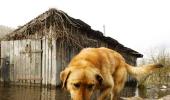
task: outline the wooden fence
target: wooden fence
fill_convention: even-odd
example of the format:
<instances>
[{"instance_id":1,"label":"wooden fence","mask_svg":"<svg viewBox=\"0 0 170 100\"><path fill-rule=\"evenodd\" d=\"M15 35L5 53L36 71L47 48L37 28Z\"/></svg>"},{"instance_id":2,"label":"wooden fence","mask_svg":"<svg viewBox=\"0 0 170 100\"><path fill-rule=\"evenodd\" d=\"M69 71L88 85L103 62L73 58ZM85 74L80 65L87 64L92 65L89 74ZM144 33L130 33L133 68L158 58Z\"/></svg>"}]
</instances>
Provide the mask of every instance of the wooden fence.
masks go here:
<instances>
[{"instance_id":1,"label":"wooden fence","mask_svg":"<svg viewBox=\"0 0 170 100\"><path fill-rule=\"evenodd\" d=\"M27 84L34 83L41 83L42 79L41 74L41 62L42 54L41 45L41 41L39 40L16 40L14 41L1 41L1 75L0 80L3 81Z\"/></svg>"},{"instance_id":2,"label":"wooden fence","mask_svg":"<svg viewBox=\"0 0 170 100\"><path fill-rule=\"evenodd\" d=\"M37 84L41 83L46 86L51 85L60 85L61 81L60 80L60 72L66 67L70 60L74 55L78 53L79 50L75 48L70 48L67 44L66 42L60 41L53 39L50 40L46 38L44 38L40 40L26 39L28 40L2 41L1 44L1 59L0 76L0 80L16 84L23 85L29 85L39 83Z\"/></svg>"}]
</instances>

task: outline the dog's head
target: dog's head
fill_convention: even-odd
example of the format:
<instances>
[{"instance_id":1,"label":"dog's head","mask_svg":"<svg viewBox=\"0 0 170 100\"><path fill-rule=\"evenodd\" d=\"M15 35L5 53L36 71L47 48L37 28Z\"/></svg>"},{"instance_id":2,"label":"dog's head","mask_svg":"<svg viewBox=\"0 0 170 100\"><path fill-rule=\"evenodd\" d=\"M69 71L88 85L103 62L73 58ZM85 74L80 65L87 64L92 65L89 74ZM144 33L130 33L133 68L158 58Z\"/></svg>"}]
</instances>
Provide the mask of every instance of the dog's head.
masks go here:
<instances>
[{"instance_id":1,"label":"dog's head","mask_svg":"<svg viewBox=\"0 0 170 100\"><path fill-rule=\"evenodd\" d=\"M93 69L89 67L87 68L74 68L71 67L67 68L63 71L60 74L60 79L61 79L63 83L63 87L67 89L70 93L71 94L71 98L74 100L90 100L91 96L96 88L97 88L101 85L103 80L102 76L98 70L97 69Z\"/></svg>"}]
</instances>

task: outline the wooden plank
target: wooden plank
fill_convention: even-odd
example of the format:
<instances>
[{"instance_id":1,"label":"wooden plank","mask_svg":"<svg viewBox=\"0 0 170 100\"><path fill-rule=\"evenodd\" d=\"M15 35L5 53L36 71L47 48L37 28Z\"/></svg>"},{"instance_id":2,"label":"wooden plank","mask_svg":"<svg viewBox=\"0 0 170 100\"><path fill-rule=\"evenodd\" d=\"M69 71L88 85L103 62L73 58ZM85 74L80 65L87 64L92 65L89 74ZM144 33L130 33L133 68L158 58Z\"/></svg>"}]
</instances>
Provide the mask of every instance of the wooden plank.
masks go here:
<instances>
[{"instance_id":1,"label":"wooden plank","mask_svg":"<svg viewBox=\"0 0 170 100\"><path fill-rule=\"evenodd\" d=\"M52 42L53 47L52 48L52 60L51 58L52 64L52 75L51 84L54 86L56 86L56 77L57 77L56 73L57 69L57 65L56 52L56 40L53 39Z\"/></svg>"},{"instance_id":2,"label":"wooden plank","mask_svg":"<svg viewBox=\"0 0 170 100\"><path fill-rule=\"evenodd\" d=\"M36 66L37 59L35 58L37 58L37 54L33 52L32 52L34 55L34 79L37 79L37 70L38 66ZM34 50L37 51L37 47L36 49L37 45L37 40L34 40ZM34 83L36 83L36 80L34 80Z\"/></svg>"},{"instance_id":3,"label":"wooden plank","mask_svg":"<svg viewBox=\"0 0 170 100\"><path fill-rule=\"evenodd\" d=\"M30 54L28 53L26 53L26 68L27 72L26 73L26 77L27 79L32 77L29 75L31 74L30 65ZM30 40L28 38L26 41L26 45L30 45ZM27 80L27 85L30 85L30 80Z\"/></svg>"},{"instance_id":4,"label":"wooden plank","mask_svg":"<svg viewBox=\"0 0 170 100\"><path fill-rule=\"evenodd\" d=\"M2 69L3 57L3 42L5 41L0 41L1 45L1 51L0 49L1 53L0 51L1 55L0 58L1 62L0 69ZM0 70L0 81L2 81L2 70Z\"/></svg>"},{"instance_id":5,"label":"wooden plank","mask_svg":"<svg viewBox=\"0 0 170 100\"><path fill-rule=\"evenodd\" d=\"M23 68L22 62L23 64L22 59L22 54L21 56L19 52L21 51L22 47L21 48L22 42L21 44L22 41L21 40L17 40L16 42L15 40L15 64L16 78L16 82L18 78L22 78L23 77L22 74L22 66ZM20 81L19 83L21 84Z\"/></svg>"},{"instance_id":6,"label":"wooden plank","mask_svg":"<svg viewBox=\"0 0 170 100\"><path fill-rule=\"evenodd\" d=\"M10 41L9 48L10 46L10 81L14 81L14 41L12 41L14 40Z\"/></svg>"},{"instance_id":7,"label":"wooden plank","mask_svg":"<svg viewBox=\"0 0 170 100\"><path fill-rule=\"evenodd\" d=\"M4 61L5 51L4 47L5 49L5 41L1 41L1 57L0 61L1 59L1 64L0 69L3 69L2 68ZM2 70L1 70L0 71L0 81L3 81L2 72Z\"/></svg>"},{"instance_id":8,"label":"wooden plank","mask_svg":"<svg viewBox=\"0 0 170 100\"><path fill-rule=\"evenodd\" d=\"M41 78L42 78L42 53L43 52L39 53L37 58L38 60L38 67L39 65L38 70L38 77ZM43 41L39 40L37 45L39 46L37 46L38 50L41 50L42 52L42 42ZM42 81L39 81L40 84Z\"/></svg>"},{"instance_id":9,"label":"wooden plank","mask_svg":"<svg viewBox=\"0 0 170 100\"><path fill-rule=\"evenodd\" d=\"M57 55L56 59L57 57L56 67L57 65L56 70L56 85L60 85L61 81L60 80L60 73L62 70L62 48L61 50L62 46L60 44L61 41L56 41L56 54L57 52L56 56Z\"/></svg>"},{"instance_id":10,"label":"wooden plank","mask_svg":"<svg viewBox=\"0 0 170 100\"><path fill-rule=\"evenodd\" d=\"M41 60L42 60L41 56L41 52L37 53L35 53L35 78L42 79L41 76ZM38 51L42 50L41 49L41 40L36 40L35 44L36 42L36 45L35 50ZM41 83L41 80L35 80L36 83Z\"/></svg>"},{"instance_id":11,"label":"wooden plank","mask_svg":"<svg viewBox=\"0 0 170 100\"><path fill-rule=\"evenodd\" d=\"M10 41L6 41L6 58L7 56L6 61L6 81L9 82L10 80L10 48L9 44L10 46Z\"/></svg>"},{"instance_id":12,"label":"wooden plank","mask_svg":"<svg viewBox=\"0 0 170 100\"><path fill-rule=\"evenodd\" d=\"M18 85L22 85L22 82L20 81L18 81L18 78L22 78L22 66L23 68L22 62L23 64L22 59L22 55L20 55L19 51L20 53L22 42L21 44L22 41L21 40L17 40L18 42L17 53L18 51L17 55L18 53L17 58L18 58L17 61L17 80L18 82L17 81Z\"/></svg>"},{"instance_id":13,"label":"wooden plank","mask_svg":"<svg viewBox=\"0 0 170 100\"><path fill-rule=\"evenodd\" d=\"M52 27L50 27L49 34L50 34L48 38L47 44L48 44L48 85L51 86L51 77L52 77L52 70L51 70L52 69L52 37L51 37L52 35L51 35L52 34ZM51 35L51 36L50 36Z\"/></svg>"},{"instance_id":14,"label":"wooden plank","mask_svg":"<svg viewBox=\"0 0 170 100\"><path fill-rule=\"evenodd\" d=\"M17 68L18 72L17 70L17 75L18 75L17 79L20 78L22 78L22 59L20 53L18 53L18 57ZM20 52L21 50L21 44L22 40L18 40L18 51L16 52ZM20 84L22 83L20 82L19 82Z\"/></svg>"},{"instance_id":15,"label":"wooden plank","mask_svg":"<svg viewBox=\"0 0 170 100\"><path fill-rule=\"evenodd\" d=\"M13 76L12 79L13 77L13 82L15 82L15 41L13 41Z\"/></svg>"},{"instance_id":16,"label":"wooden plank","mask_svg":"<svg viewBox=\"0 0 170 100\"><path fill-rule=\"evenodd\" d=\"M35 50L37 51L30 51L33 53L42 53L44 51L40 50ZM25 54L30 52L21 51L20 53Z\"/></svg>"},{"instance_id":17,"label":"wooden plank","mask_svg":"<svg viewBox=\"0 0 170 100\"><path fill-rule=\"evenodd\" d=\"M16 82L16 64L17 62L15 58L16 58L16 53L17 49L16 51L17 42L16 41L12 42L14 43L14 74L13 72L14 77L13 75L14 82Z\"/></svg>"},{"instance_id":18,"label":"wooden plank","mask_svg":"<svg viewBox=\"0 0 170 100\"><path fill-rule=\"evenodd\" d=\"M20 41L16 40L14 42L14 80L16 83L18 76L18 64L19 60L18 55L19 55L18 48L18 42Z\"/></svg>"},{"instance_id":19,"label":"wooden plank","mask_svg":"<svg viewBox=\"0 0 170 100\"><path fill-rule=\"evenodd\" d=\"M42 80L42 78L18 78L18 80L33 80L31 81L38 80Z\"/></svg>"},{"instance_id":20,"label":"wooden plank","mask_svg":"<svg viewBox=\"0 0 170 100\"><path fill-rule=\"evenodd\" d=\"M20 64L19 62L20 66L19 64L20 72L20 78L24 78L24 71L25 63L23 57L24 59L24 55L20 53L20 51L22 51L25 47L24 42L23 41L25 40L20 40L19 45L19 51L20 59ZM22 83L23 85L23 80Z\"/></svg>"},{"instance_id":21,"label":"wooden plank","mask_svg":"<svg viewBox=\"0 0 170 100\"><path fill-rule=\"evenodd\" d=\"M52 70L51 71L52 67L52 46L51 48L52 44L51 45L52 41L50 40L48 40L48 84L51 84Z\"/></svg>"},{"instance_id":22,"label":"wooden plank","mask_svg":"<svg viewBox=\"0 0 170 100\"><path fill-rule=\"evenodd\" d=\"M49 52L48 43L48 39L46 37L46 44L45 42L46 46L46 49L45 47L46 50L45 49L46 52L46 70L45 68L46 72L46 85L48 85L49 75Z\"/></svg>"},{"instance_id":23,"label":"wooden plank","mask_svg":"<svg viewBox=\"0 0 170 100\"><path fill-rule=\"evenodd\" d=\"M7 57L10 57L10 48L9 44L10 46L10 41L5 41L7 42L6 46L7 50L6 53ZM8 58L8 60L9 60L9 59Z\"/></svg>"},{"instance_id":24,"label":"wooden plank","mask_svg":"<svg viewBox=\"0 0 170 100\"><path fill-rule=\"evenodd\" d=\"M26 63L26 54L23 54L20 53L22 56L21 55L22 59L23 64L22 62L23 68L23 74L22 74L24 79L25 77L26 79L27 74ZM22 40L22 50L20 51L25 51L26 44L26 40ZM26 83L26 80L25 80L22 82Z\"/></svg>"},{"instance_id":25,"label":"wooden plank","mask_svg":"<svg viewBox=\"0 0 170 100\"><path fill-rule=\"evenodd\" d=\"M6 53L7 49L7 42L5 40L4 44L4 48L3 46L4 52L4 58L3 56L4 59L2 65L2 73L3 81L7 80L6 79L5 70L4 70L6 66L7 53L6 55L7 51Z\"/></svg>"},{"instance_id":26,"label":"wooden plank","mask_svg":"<svg viewBox=\"0 0 170 100\"><path fill-rule=\"evenodd\" d=\"M43 49L42 56L42 84L45 84L45 75L44 77L45 71L45 52L44 54L45 48L45 39L43 37L42 42L42 51Z\"/></svg>"},{"instance_id":27,"label":"wooden plank","mask_svg":"<svg viewBox=\"0 0 170 100\"><path fill-rule=\"evenodd\" d=\"M30 75L31 73L30 78L34 79L35 77L36 72L35 71L35 53L31 52L34 51L36 51L36 40L31 40L31 45L30 58L30 68L31 72ZM34 83L34 80L31 80L31 83Z\"/></svg>"},{"instance_id":28,"label":"wooden plank","mask_svg":"<svg viewBox=\"0 0 170 100\"><path fill-rule=\"evenodd\" d=\"M37 40L34 40L34 49L35 50L31 51L34 55L34 79L36 79L37 79L37 69L35 69L39 66L36 66L36 60L37 56L35 52L32 51L37 51L36 47L37 45ZM35 85L35 82L36 84L35 80L33 80Z\"/></svg>"},{"instance_id":29,"label":"wooden plank","mask_svg":"<svg viewBox=\"0 0 170 100\"><path fill-rule=\"evenodd\" d=\"M43 58L42 67L42 76L43 80L42 81L43 85L47 85L46 82L47 84L46 79L47 81L46 74L46 38L44 37L42 41L43 43L43 48L42 46L43 50L43 56L42 60Z\"/></svg>"},{"instance_id":30,"label":"wooden plank","mask_svg":"<svg viewBox=\"0 0 170 100\"><path fill-rule=\"evenodd\" d=\"M28 59L26 60L28 60L28 64L29 72L29 78L32 78L32 71L31 66L32 58L32 54L31 53L27 53L28 57L27 55ZM27 43L32 46L32 45L30 44L32 44L32 40L30 39L29 38ZM31 84L31 80L27 80L29 81L29 86ZM32 49L32 48L31 46L31 51Z\"/></svg>"}]
</instances>

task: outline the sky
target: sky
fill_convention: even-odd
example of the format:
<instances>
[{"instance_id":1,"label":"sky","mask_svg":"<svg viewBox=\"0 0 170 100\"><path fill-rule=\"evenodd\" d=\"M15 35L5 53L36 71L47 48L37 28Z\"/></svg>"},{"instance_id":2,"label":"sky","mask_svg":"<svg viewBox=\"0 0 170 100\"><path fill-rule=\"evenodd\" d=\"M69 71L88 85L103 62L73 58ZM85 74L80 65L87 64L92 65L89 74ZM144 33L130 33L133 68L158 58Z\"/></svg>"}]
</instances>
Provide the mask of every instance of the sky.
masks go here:
<instances>
[{"instance_id":1,"label":"sky","mask_svg":"<svg viewBox=\"0 0 170 100\"><path fill-rule=\"evenodd\" d=\"M113 38L117 40L122 44L135 50L143 54L144 54L144 58L150 51L150 49L170 48L170 9L170 0L0 0L0 25L3 25L15 28L25 24L39 15L46 11L50 8L55 8L61 10L65 12L69 15L77 19L81 19L92 27L92 29L99 30L103 32L103 24L105 27L105 35Z\"/></svg>"}]
</instances>

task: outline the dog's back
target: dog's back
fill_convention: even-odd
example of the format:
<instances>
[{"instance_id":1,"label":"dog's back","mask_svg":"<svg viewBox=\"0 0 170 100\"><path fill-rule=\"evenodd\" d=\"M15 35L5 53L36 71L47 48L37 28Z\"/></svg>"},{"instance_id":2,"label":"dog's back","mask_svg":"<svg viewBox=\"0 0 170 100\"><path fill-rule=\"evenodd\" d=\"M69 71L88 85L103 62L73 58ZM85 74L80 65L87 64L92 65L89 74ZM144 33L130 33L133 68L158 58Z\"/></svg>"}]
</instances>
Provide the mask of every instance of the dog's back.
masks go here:
<instances>
[{"instance_id":1,"label":"dog's back","mask_svg":"<svg viewBox=\"0 0 170 100\"><path fill-rule=\"evenodd\" d=\"M110 70L112 74L114 73L115 69L123 67L125 67L128 73L137 79L139 79L139 77L137 76L144 74L149 73L149 71L153 71L153 70L164 66L160 64L150 64L138 67L135 67L126 63L126 62L122 55L116 51L113 50L108 48L102 47L99 48L87 48L83 49L80 53L73 58L71 62L72 63L76 62L76 60L78 60L82 59L86 60L90 62L94 65L101 70L105 69L106 67ZM102 68L103 67L105 68Z\"/></svg>"},{"instance_id":2,"label":"dog's back","mask_svg":"<svg viewBox=\"0 0 170 100\"><path fill-rule=\"evenodd\" d=\"M108 68L106 69L113 70L117 67L118 67L121 62L125 62L124 58L117 52L110 49L103 47L99 47L101 48L86 48L84 49L72 59L69 65L73 65L78 62L81 58L81 60L85 60L88 61L94 65L94 67L99 68L97 69L103 70L103 66L105 70L106 66ZM113 73L112 71L111 73Z\"/></svg>"}]
</instances>

